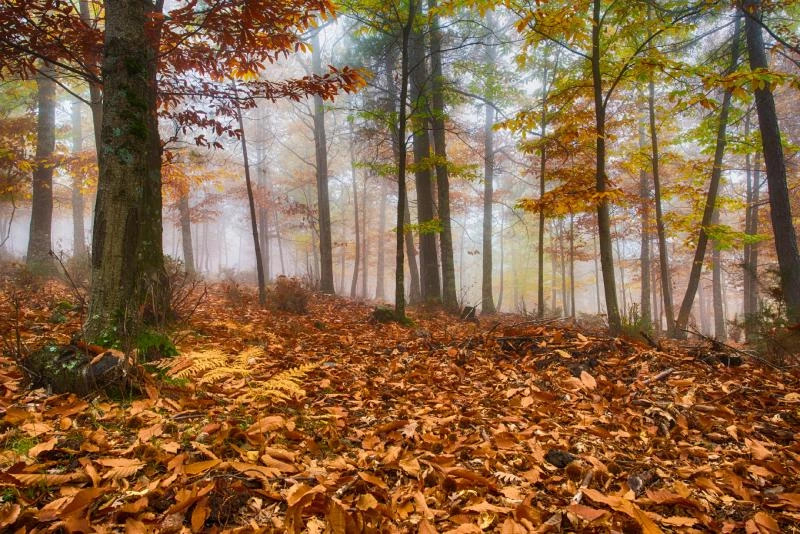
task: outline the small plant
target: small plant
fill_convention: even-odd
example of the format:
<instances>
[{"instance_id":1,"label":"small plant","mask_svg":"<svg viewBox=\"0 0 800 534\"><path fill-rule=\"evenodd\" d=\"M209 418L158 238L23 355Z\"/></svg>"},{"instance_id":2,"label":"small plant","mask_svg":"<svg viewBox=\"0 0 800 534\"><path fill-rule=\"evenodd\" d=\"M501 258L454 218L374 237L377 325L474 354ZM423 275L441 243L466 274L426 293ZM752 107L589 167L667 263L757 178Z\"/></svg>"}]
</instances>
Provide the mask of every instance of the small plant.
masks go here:
<instances>
[{"instance_id":1,"label":"small plant","mask_svg":"<svg viewBox=\"0 0 800 534\"><path fill-rule=\"evenodd\" d=\"M300 280L296 278L289 278L285 276L280 276L269 290L268 295L268 299L271 306L278 310L301 314L307 313L308 301L311 292L305 288Z\"/></svg>"},{"instance_id":2,"label":"small plant","mask_svg":"<svg viewBox=\"0 0 800 534\"><path fill-rule=\"evenodd\" d=\"M782 366L797 358L798 350L800 346L800 325L791 325L787 318L785 308L778 303L761 301L758 313L749 314L740 325L746 333L748 343L758 356L772 364Z\"/></svg>"},{"instance_id":3,"label":"small plant","mask_svg":"<svg viewBox=\"0 0 800 534\"><path fill-rule=\"evenodd\" d=\"M633 338L641 338L643 333L650 336L652 327L650 324L646 324L640 312L639 305L638 303L632 303L621 317L623 334Z\"/></svg>"}]
</instances>

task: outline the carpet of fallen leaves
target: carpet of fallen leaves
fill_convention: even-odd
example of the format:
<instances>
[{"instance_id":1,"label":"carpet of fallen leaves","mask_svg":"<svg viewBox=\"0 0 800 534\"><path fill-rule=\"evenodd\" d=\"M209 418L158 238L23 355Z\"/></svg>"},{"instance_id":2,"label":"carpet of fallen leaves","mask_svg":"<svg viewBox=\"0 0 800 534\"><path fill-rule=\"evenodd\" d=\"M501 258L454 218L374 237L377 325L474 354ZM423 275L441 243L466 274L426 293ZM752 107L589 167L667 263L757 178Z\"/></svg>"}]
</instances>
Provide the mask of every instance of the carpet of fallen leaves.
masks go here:
<instances>
[{"instance_id":1,"label":"carpet of fallen leaves","mask_svg":"<svg viewBox=\"0 0 800 534\"><path fill-rule=\"evenodd\" d=\"M86 399L26 390L16 367L6 357L0 367L0 528L5 532L205 532L224 531L481 533L570 532L795 532L800 530L800 398L798 376L748 363L729 368L676 349L660 352L636 342L591 335L557 323L537 324L509 316L472 323L425 311L412 312L413 326L370 322L370 307L332 297L314 296L307 316L258 310L249 298L234 303L218 288L214 288L176 336L181 353L215 348L233 356L255 345L265 350L248 375L201 387L153 381L146 394L126 399ZM33 348L53 339L66 343L80 323L80 315L58 303L71 298L68 290L52 284L24 297L18 325L22 343ZM301 382L305 393L284 401L254 401L249 381L310 363L317 365ZM0 296L3 335L13 343L16 314L8 293Z\"/></svg>"}]
</instances>

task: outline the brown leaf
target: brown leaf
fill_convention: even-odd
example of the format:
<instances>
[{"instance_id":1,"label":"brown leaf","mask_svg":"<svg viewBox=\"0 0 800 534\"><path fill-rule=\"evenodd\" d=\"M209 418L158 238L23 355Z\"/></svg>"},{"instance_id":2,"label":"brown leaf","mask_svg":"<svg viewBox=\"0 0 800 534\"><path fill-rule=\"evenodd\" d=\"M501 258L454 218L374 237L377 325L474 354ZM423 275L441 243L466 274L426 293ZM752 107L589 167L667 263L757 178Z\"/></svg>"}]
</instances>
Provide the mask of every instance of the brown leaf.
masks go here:
<instances>
[{"instance_id":1,"label":"brown leaf","mask_svg":"<svg viewBox=\"0 0 800 534\"><path fill-rule=\"evenodd\" d=\"M608 514L608 511L593 508L580 504L573 503L568 506L567 510L572 513L585 520L590 522L595 520Z\"/></svg>"}]
</instances>

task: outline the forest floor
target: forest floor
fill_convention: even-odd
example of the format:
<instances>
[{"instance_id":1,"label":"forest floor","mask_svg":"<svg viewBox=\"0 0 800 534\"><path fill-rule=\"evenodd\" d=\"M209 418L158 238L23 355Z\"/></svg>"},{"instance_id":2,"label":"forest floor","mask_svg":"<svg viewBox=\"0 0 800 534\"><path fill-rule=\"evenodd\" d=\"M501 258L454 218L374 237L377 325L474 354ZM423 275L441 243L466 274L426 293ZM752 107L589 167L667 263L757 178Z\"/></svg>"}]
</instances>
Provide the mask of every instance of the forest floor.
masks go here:
<instances>
[{"instance_id":1,"label":"forest floor","mask_svg":"<svg viewBox=\"0 0 800 534\"><path fill-rule=\"evenodd\" d=\"M19 371L7 354L0 363L0 515L1 531L144 532L282 531L295 532L503 532L800 532L800 373L779 371L750 362L727 368L700 350L655 349L633 340L613 339L556 323L538 325L510 315L470 322L423 310L411 311L412 326L371 322L369 306L334 297L313 296L306 316L257 309L249 296L215 287L175 335L184 372L172 365L171 379L152 379L141 396L82 398L26 389ZM19 331L21 344L34 349L51 340L67 343L82 321L69 289L52 282L33 292L6 285L0 293L0 327L10 347ZM14 294L22 304L17 321ZM191 358L209 365L189 367Z\"/></svg>"}]
</instances>

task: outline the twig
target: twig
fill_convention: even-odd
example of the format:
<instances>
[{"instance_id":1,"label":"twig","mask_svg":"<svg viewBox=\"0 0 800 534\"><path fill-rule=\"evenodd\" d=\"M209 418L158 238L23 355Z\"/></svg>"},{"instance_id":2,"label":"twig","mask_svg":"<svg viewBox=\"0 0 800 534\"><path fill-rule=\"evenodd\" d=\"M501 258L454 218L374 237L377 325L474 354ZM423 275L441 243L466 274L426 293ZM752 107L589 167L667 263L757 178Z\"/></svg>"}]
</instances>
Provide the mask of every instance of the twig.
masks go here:
<instances>
[{"instance_id":1,"label":"twig","mask_svg":"<svg viewBox=\"0 0 800 534\"><path fill-rule=\"evenodd\" d=\"M727 348L729 350L742 355L756 359L769 366L777 370L785 371L790 367L780 366L754 353L744 351L713 338L711 338L691 329L683 329L684 332L690 333L696 335L709 342L714 346Z\"/></svg>"},{"instance_id":2,"label":"twig","mask_svg":"<svg viewBox=\"0 0 800 534\"><path fill-rule=\"evenodd\" d=\"M578 504L582 501L583 495L583 490L587 488L591 482L594 474L594 470L590 468L584 477L580 486L578 490L571 500L571 504Z\"/></svg>"},{"instance_id":3,"label":"twig","mask_svg":"<svg viewBox=\"0 0 800 534\"><path fill-rule=\"evenodd\" d=\"M665 378L674 372L676 370L673 368L669 368L662 371L656 375L649 378L643 381L643 384L650 384L648 383L659 381Z\"/></svg>"}]
</instances>

